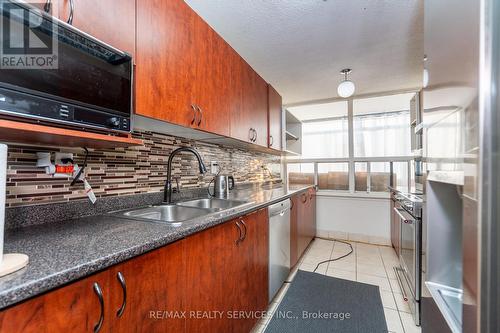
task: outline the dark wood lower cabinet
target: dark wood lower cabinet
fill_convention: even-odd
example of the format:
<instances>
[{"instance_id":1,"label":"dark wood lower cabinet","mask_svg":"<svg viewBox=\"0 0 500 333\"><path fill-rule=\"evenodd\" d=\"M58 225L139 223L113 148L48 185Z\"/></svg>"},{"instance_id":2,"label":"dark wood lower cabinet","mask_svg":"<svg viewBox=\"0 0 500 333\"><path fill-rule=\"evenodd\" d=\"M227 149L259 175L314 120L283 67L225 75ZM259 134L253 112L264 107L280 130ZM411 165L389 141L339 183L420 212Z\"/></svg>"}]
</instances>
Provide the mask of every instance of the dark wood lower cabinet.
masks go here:
<instances>
[{"instance_id":1,"label":"dark wood lower cabinet","mask_svg":"<svg viewBox=\"0 0 500 333\"><path fill-rule=\"evenodd\" d=\"M296 265L298 261L316 235L316 191L312 188L299 194L292 196L291 223L291 266Z\"/></svg>"},{"instance_id":2,"label":"dark wood lower cabinet","mask_svg":"<svg viewBox=\"0 0 500 333\"><path fill-rule=\"evenodd\" d=\"M298 262L300 256L298 252L298 222L299 216L298 212L299 206L299 195L295 195L291 197L291 205L290 212L291 216L290 225L290 253L291 267L294 267Z\"/></svg>"},{"instance_id":3,"label":"dark wood lower cabinet","mask_svg":"<svg viewBox=\"0 0 500 333\"><path fill-rule=\"evenodd\" d=\"M41 333L64 332L93 332L95 325L99 322L100 314L100 306L98 298L94 291L93 286L96 282L103 291L104 302L109 295L102 289L108 285L109 274L106 272L96 274L64 287L35 298L0 312L0 332L5 333ZM108 322L103 321L101 332L109 332L109 327Z\"/></svg>"},{"instance_id":4,"label":"dark wood lower cabinet","mask_svg":"<svg viewBox=\"0 0 500 333\"><path fill-rule=\"evenodd\" d=\"M0 311L0 333L30 332L43 333L66 332L93 332L102 315L102 325L98 332L162 332L249 332L259 319L254 313L266 310L268 303L268 254L269 250L268 213L267 208L214 227L122 263L56 290ZM96 282L102 293L102 307L94 287Z\"/></svg>"},{"instance_id":5,"label":"dark wood lower cabinet","mask_svg":"<svg viewBox=\"0 0 500 333\"><path fill-rule=\"evenodd\" d=\"M199 318L190 316L187 321L187 327L186 332L249 332L259 319L251 316L257 311L263 311L267 308L268 290L268 222L267 209L248 215L231 221L185 239L187 274L186 300L185 307L189 314L199 314Z\"/></svg>"},{"instance_id":6,"label":"dark wood lower cabinet","mask_svg":"<svg viewBox=\"0 0 500 333\"><path fill-rule=\"evenodd\" d=\"M111 332L144 332L150 333L184 332L185 320L175 315L181 312L183 304L182 300L185 280L183 274L183 242L180 241L150 252L113 267L109 270L110 274L110 302L109 309L106 314L111 324ZM123 287L120 281L120 273L126 292L126 299L124 298ZM119 316L120 310L124 304L123 313Z\"/></svg>"},{"instance_id":7,"label":"dark wood lower cabinet","mask_svg":"<svg viewBox=\"0 0 500 333\"><path fill-rule=\"evenodd\" d=\"M235 274L237 289L235 289L237 298L233 306L234 314L243 314L236 319L232 319L233 323L232 332L249 332L258 320L254 315L259 311L263 311L267 309L268 301L268 277L269 239L268 210L264 209L252 214L242 217L239 221L244 226L245 236L244 240L235 248L236 259L234 263L238 270Z\"/></svg>"}]
</instances>

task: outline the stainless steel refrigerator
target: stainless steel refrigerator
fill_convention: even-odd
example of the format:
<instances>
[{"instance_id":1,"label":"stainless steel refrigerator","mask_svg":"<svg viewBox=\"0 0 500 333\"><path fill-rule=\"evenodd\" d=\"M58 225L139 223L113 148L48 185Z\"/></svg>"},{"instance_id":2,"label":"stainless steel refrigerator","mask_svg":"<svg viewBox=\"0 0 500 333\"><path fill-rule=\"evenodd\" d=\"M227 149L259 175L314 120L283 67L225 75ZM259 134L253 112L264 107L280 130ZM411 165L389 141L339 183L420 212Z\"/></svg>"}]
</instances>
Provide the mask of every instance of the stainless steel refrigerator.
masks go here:
<instances>
[{"instance_id":1,"label":"stainless steel refrigerator","mask_svg":"<svg viewBox=\"0 0 500 333\"><path fill-rule=\"evenodd\" d=\"M427 60L423 63L428 76L428 84L423 90L423 161L426 174L424 215L423 220L426 230L423 235L425 262L423 282L422 315L422 332L497 332L500 328L499 319L500 283L500 233L498 213L500 198L498 194L500 186L500 119L499 114L500 100L498 92L500 85L500 0L424 0L424 48Z\"/></svg>"}]
</instances>

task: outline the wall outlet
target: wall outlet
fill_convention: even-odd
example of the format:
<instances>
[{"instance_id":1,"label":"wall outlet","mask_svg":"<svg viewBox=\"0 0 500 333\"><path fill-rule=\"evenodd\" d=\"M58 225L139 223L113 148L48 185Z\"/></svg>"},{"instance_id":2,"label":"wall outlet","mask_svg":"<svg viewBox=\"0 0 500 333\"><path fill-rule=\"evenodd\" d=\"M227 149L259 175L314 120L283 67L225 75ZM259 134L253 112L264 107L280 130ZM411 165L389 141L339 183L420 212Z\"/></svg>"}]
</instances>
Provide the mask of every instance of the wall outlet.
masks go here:
<instances>
[{"instance_id":1,"label":"wall outlet","mask_svg":"<svg viewBox=\"0 0 500 333\"><path fill-rule=\"evenodd\" d=\"M213 174L217 174L219 171L219 166L218 162L214 161L211 161L210 164L210 172Z\"/></svg>"}]
</instances>

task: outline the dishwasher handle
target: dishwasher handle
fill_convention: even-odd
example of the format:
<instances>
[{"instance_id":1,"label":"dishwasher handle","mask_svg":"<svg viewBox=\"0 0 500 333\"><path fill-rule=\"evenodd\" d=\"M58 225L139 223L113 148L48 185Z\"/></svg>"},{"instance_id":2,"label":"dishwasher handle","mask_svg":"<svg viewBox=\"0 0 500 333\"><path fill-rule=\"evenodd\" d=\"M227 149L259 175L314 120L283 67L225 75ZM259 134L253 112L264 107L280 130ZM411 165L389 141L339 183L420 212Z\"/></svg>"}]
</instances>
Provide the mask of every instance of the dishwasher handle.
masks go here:
<instances>
[{"instance_id":1,"label":"dishwasher handle","mask_svg":"<svg viewBox=\"0 0 500 333\"><path fill-rule=\"evenodd\" d=\"M280 216L280 217L284 216L286 212L290 210L291 204L291 203L290 199L286 199L270 206L269 207L269 217L272 218L270 217Z\"/></svg>"}]
</instances>

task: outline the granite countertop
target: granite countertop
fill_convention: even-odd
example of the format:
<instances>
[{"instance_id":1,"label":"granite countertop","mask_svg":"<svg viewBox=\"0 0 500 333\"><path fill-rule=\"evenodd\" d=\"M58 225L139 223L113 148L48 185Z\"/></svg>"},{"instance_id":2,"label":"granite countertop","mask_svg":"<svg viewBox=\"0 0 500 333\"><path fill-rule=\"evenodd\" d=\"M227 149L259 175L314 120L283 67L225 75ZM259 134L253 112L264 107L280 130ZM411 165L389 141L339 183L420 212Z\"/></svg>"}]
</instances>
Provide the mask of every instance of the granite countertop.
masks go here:
<instances>
[{"instance_id":1,"label":"granite countertop","mask_svg":"<svg viewBox=\"0 0 500 333\"><path fill-rule=\"evenodd\" d=\"M157 248L236 217L270 205L305 190L311 186L291 187L281 184L264 186L258 185L243 189L232 190L229 199L244 200L252 203L221 212L183 222L181 227L174 227L159 223L127 219L108 214L91 216L70 220L32 226L6 231L4 253L23 253L29 255L29 263L27 267L13 274L0 278L0 309L27 299L151 250Z\"/></svg>"}]
</instances>

